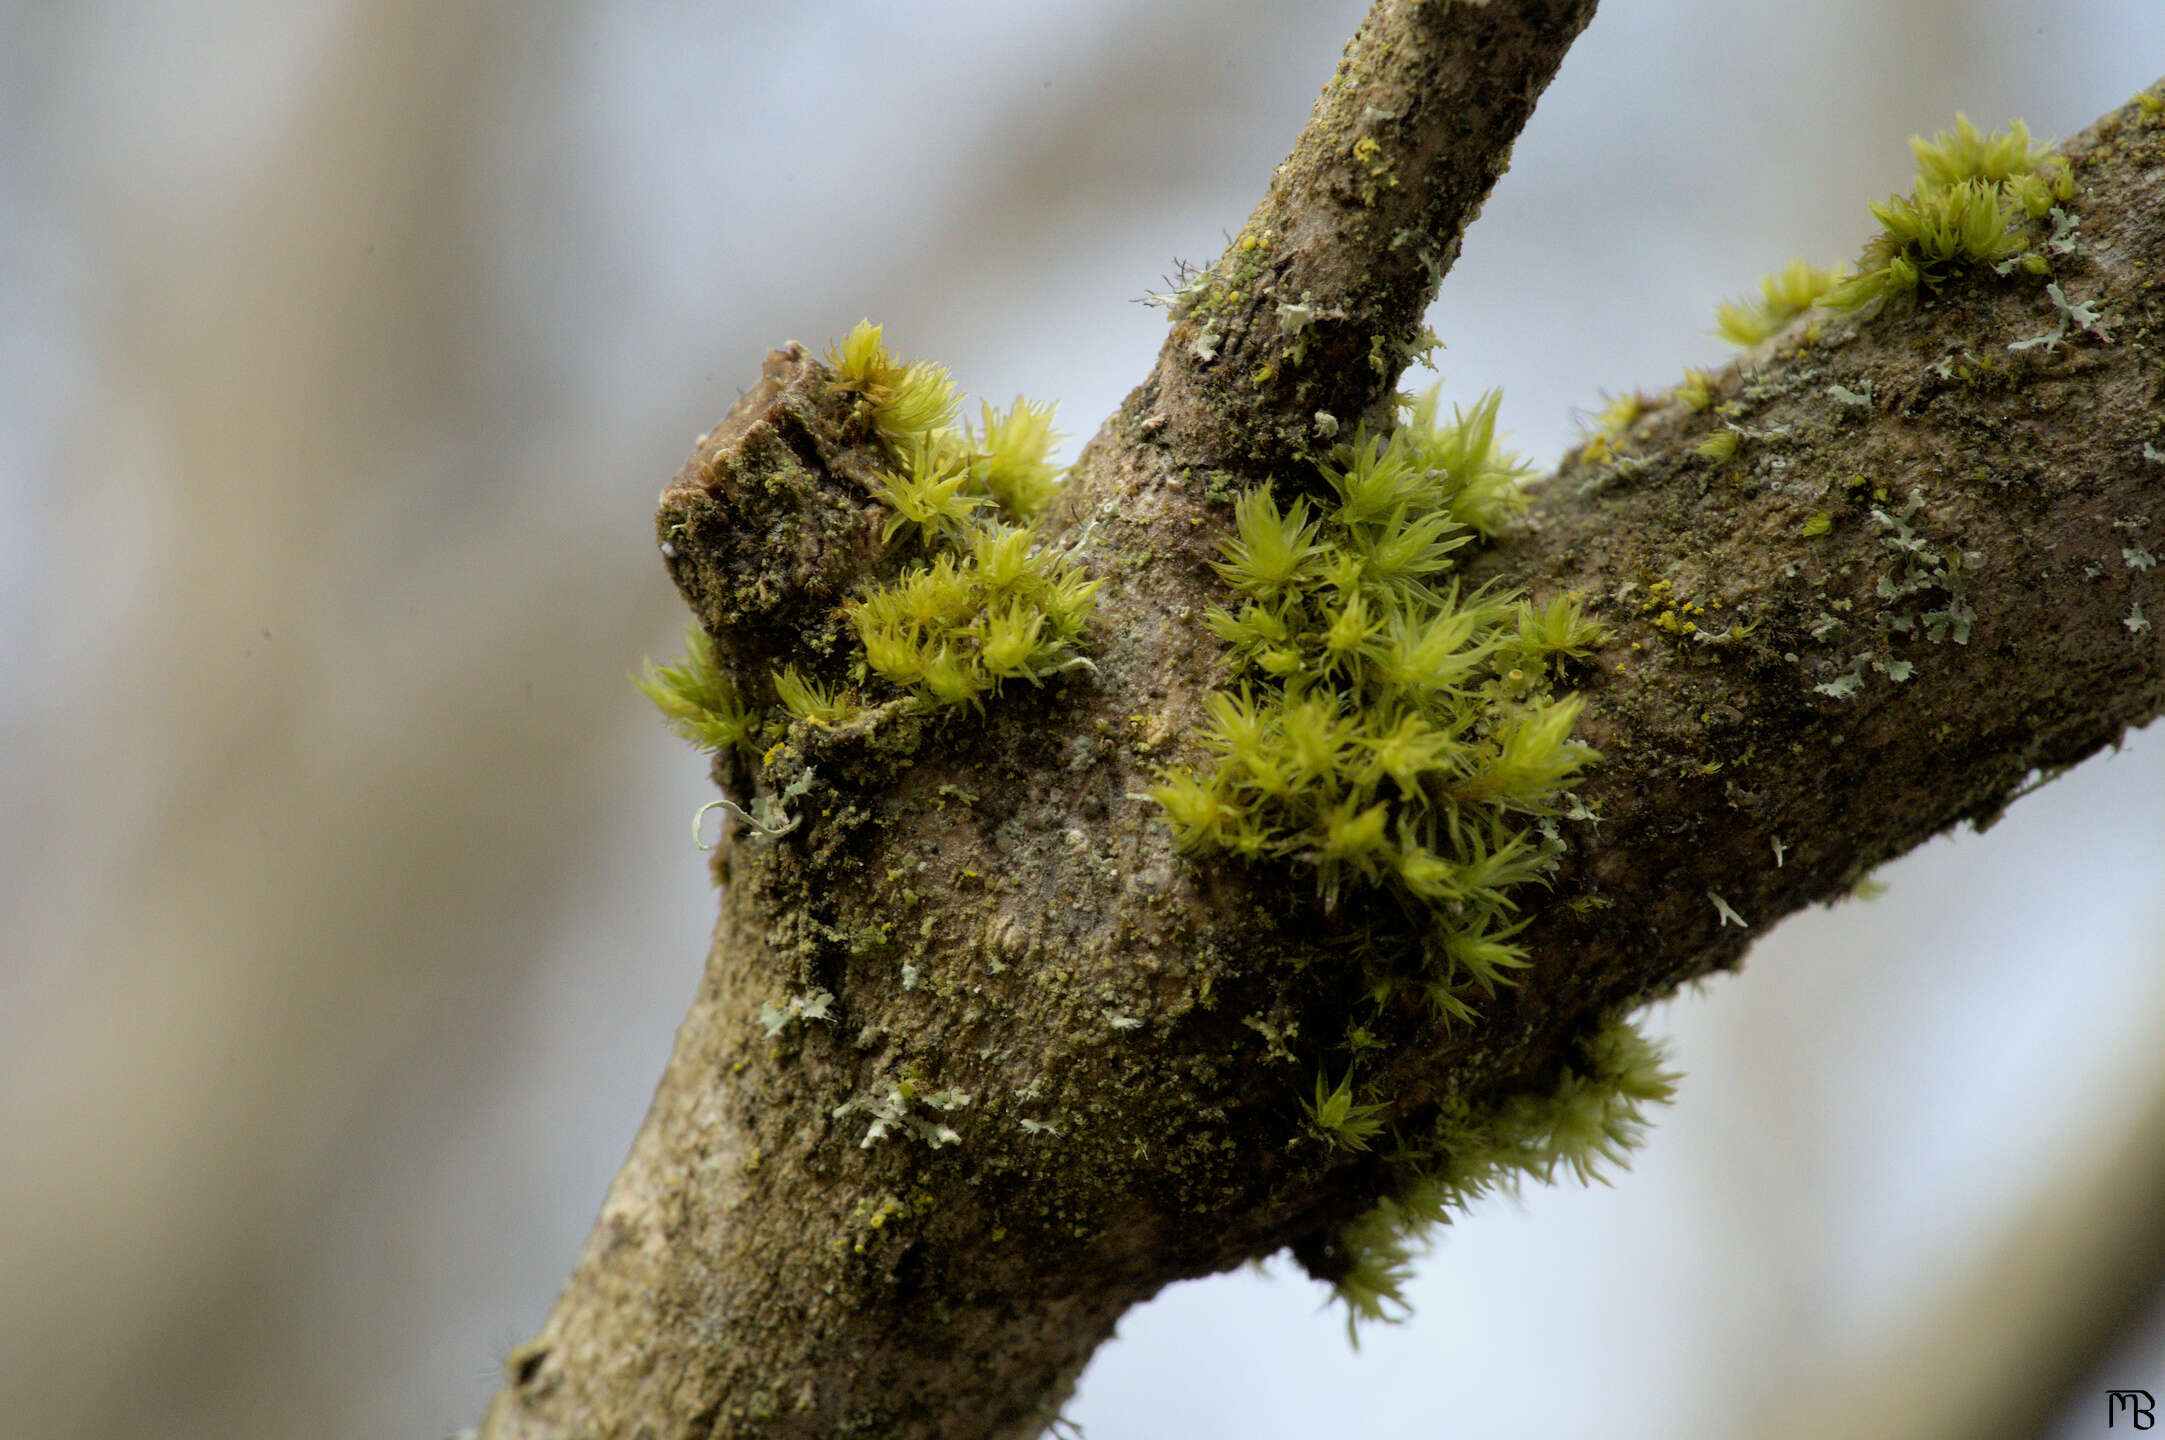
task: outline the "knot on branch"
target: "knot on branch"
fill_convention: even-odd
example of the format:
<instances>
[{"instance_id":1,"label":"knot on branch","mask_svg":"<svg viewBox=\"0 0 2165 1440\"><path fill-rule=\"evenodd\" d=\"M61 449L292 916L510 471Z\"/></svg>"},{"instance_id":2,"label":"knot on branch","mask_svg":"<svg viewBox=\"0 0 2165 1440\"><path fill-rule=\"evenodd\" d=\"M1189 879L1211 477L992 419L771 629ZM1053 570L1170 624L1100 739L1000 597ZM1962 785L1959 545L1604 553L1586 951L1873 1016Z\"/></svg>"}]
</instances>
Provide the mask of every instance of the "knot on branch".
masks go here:
<instances>
[{"instance_id":1,"label":"knot on branch","mask_svg":"<svg viewBox=\"0 0 2165 1440\"><path fill-rule=\"evenodd\" d=\"M660 496L656 531L672 578L715 645L724 668L740 675L764 675L836 621L836 604L871 576L882 552L878 510L872 500L884 454L860 399L830 384L830 370L793 343L766 356L761 378L698 443L689 461Z\"/></svg>"}]
</instances>

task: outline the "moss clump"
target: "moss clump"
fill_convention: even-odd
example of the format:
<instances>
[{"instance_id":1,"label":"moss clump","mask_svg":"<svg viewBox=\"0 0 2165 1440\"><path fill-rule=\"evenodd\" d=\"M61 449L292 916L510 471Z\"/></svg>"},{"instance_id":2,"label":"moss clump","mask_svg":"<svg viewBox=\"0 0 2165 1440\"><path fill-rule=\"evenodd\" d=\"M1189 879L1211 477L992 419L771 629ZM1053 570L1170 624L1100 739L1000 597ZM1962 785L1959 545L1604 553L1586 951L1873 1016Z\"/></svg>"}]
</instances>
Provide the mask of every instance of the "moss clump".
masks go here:
<instances>
[{"instance_id":1,"label":"moss clump","mask_svg":"<svg viewBox=\"0 0 2165 1440\"><path fill-rule=\"evenodd\" d=\"M1046 548L1029 529L996 523L970 527L956 545L909 569L892 584L872 590L851 608L851 619L863 645L867 666L886 680L910 691L927 708L974 704L1012 679L1037 683L1062 670L1085 664L1076 647L1100 582L1085 577L1069 552Z\"/></svg>"},{"instance_id":2,"label":"moss clump","mask_svg":"<svg viewBox=\"0 0 2165 1440\"><path fill-rule=\"evenodd\" d=\"M1715 394L1715 378L1706 372L1686 368L1684 381L1672 393L1673 397L1688 410L1695 413L1706 410L1712 405Z\"/></svg>"},{"instance_id":3,"label":"moss clump","mask_svg":"<svg viewBox=\"0 0 2165 1440\"><path fill-rule=\"evenodd\" d=\"M891 511L882 536L889 543L910 526L916 554L891 582L870 588L850 606L849 617L863 648L863 669L911 694L924 709L975 705L1013 679L1037 684L1063 670L1088 664L1077 648L1100 582L1083 574L1073 549L1044 544L1034 525L1056 498L1061 474L1049 459L1058 437L1051 427L1052 409L1019 398L1005 415L983 405L981 432L944 427L911 429L876 497ZM851 374L908 375L913 370L887 358L876 327L859 325L838 351L854 368L837 367L837 385L857 385Z\"/></svg>"},{"instance_id":4,"label":"moss clump","mask_svg":"<svg viewBox=\"0 0 2165 1440\"><path fill-rule=\"evenodd\" d=\"M649 661L643 674L634 681L639 691L654 703L672 729L696 746L706 750L751 749L758 726L758 715L740 699L734 682L719 668L710 638L696 623L688 631L685 657L674 665L657 665Z\"/></svg>"},{"instance_id":5,"label":"moss clump","mask_svg":"<svg viewBox=\"0 0 2165 1440\"><path fill-rule=\"evenodd\" d=\"M2016 266L2041 276L2051 267L2033 245L2031 226L2074 197L2074 172L2052 147L2034 142L2022 120L1986 135L1964 115L1955 115L1955 127L1930 137L1909 136L1916 159L1916 181L1909 195L1889 195L1872 208L1880 227L1851 272L1848 265L1825 270L1797 259L1760 282L1761 299L1725 302L1715 310L1715 333L1733 344L1758 344L1814 306L1849 313L1877 300L1937 287L1970 266L1988 263L2004 275Z\"/></svg>"},{"instance_id":6,"label":"moss clump","mask_svg":"<svg viewBox=\"0 0 2165 1440\"><path fill-rule=\"evenodd\" d=\"M1034 524L1050 507L1059 492L1061 473L1049 457L1060 436L1052 430L1053 406L1035 405L1019 396L1006 413L998 412L987 402L981 402L981 429L968 433L971 482L987 494L1001 513L1023 524Z\"/></svg>"},{"instance_id":7,"label":"moss clump","mask_svg":"<svg viewBox=\"0 0 2165 1440\"><path fill-rule=\"evenodd\" d=\"M1219 570L1241 603L1209 611L1208 624L1230 648L1240 684L1207 696L1209 766L1169 770L1152 792L1183 851L1291 864L1312 874L1320 899L1333 911L1354 890L1388 894L1417 925L1422 963L1419 974L1367 976L1367 984L1409 981L1447 1018L1470 1018L1469 991L1494 987L1526 959L1514 943L1512 888L1545 876L1554 858L1519 821L1548 813L1592 751L1568 738L1581 702L1548 692L1550 662L1585 652L1599 635L1568 597L1537 608L1492 591L1465 596L1450 575L1455 550L1496 526L1516 501L1517 465L1494 446L1495 396L1445 426L1435 423L1433 396L1410 407L1406 422L1386 438L1357 437L1318 468L1331 497L1313 515L1305 498L1283 508L1267 487L1241 496Z\"/></svg>"},{"instance_id":8,"label":"moss clump","mask_svg":"<svg viewBox=\"0 0 2165 1440\"><path fill-rule=\"evenodd\" d=\"M1602 1179L1601 1167L1623 1165L1645 1131L1647 1109L1672 1098L1677 1077L1666 1069L1663 1051L1627 1022L1616 1019L1595 1033L1582 1048L1582 1064L1565 1070L1553 1090L1514 1097L1478 1118L1462 1101L1446 1105L1425 1132L1403 1138L1392 1165L1401 1182L1396 1192L1337 1232L1324 1263L1333 1271L1337 1296L1346 1304L1349 1336L1359 1321L1396 1321L1409 1312L1402 1288L1411 1275L1411 1262L1435 1227L1448 1222L1452 1214L1493 1190L1511 1190L1529 1176L1547 1184L1566 1170L1583 1183Z\"/></svg>"},{"instance_id":9,"label":"moss clump","mask_svg":"<svg viewBox=\"0 0 2165 1440\"><path fill-rule=\"evenodd\" d=\"M1005 413L982 406L981 429L957 428L958 393L944 366L900 361L884 347L881 328L864 321L827 352L831 392L860 399L887 464L873 476L873 496L889 513L879 533L885 582L866 585L842 609L859 645L842 667L829 660L824 676L785 663L764 678L775 703L762 709L744 702L741 683L720 670L710 638L695 629L684 661L650 669L638 684L681 735L706 748L756 751L784 734L791 718L818 727L842 726L861 713L867 686L896 686L924 710L977 706L1011 679L1039 683L1055 673L1088 664L1078 650L1099 582L1084 575L1073 551L1045 545L1034 527L1056 497L1062 474L1049 457L1059 437L1051 428L1052 408L1020 399Z\"/></svg>"},{"instance_id":10,"label":"moss clump","mask_svg":"<svg viewBox=\"0 0 2165 1440\"><path fill-rule=\"evenodd\" d=\"M1716 334L1741 348L1762 343L1816 303L1846 277L1846 267L1821 268L1800 260L1790 262L1782 271L1766 275L1761 282L1762 299L1725 302L1716 308Z\"/></svg>"},{"instance_id":11,"label":"moss clump","mask_svg":"<svg viewBox=\"0 0 2165 1440\"><path fill-rule=\"evenodd\" d=\"M1986 135L1959 113L1954 128L1927 139L1910 137L1918 169L1912 191L1870 206L1882 228L1867 244L1853 272L1844 267L1822 269L1797 261L1762 280L1763 300L1728 302L1717 309L1717 334L1743 347L1761 343L1813 305L1835 312L1855 311L1874 301L1935 288L1970 267L1988 264L2004 274L2019 266L2032 275L2048 273L2048 260L2035 246L2032 227L2075 196L2074 172L2052 146L2036 143L2021 120Z\"/></svg>"},{"instance_id":12,"label":"moss clump","mask_svg":"<svg viewBox=\"0 0 2165 1440\"><path fill-rule=\"evenodd\" d=\"M901 363L883 345L883 328L863 320L825 354L837 388L860 394L870 403L875 426L883 440L897 454L906 452L926 438L951 428L958 408L958 391L946 367L928 362Z\"/></svg>"},{"instance_id":13,"label":"moss clump","mask_svg":"<svg viewBox=\"0 0 2165 1440\"><path fill-rule=\"evenodd\" d=\"M1383 1318L1414 1233L1512 1165L1546 1174L1562 1162L1581 1172L1631 1136L1613 1083L1570 1077L1556 1095L1476 1122L1460 1111L1438 1132L1411 1140L1393 1130L1394 1099L1360 1083L1359 1061L1432 1020L1471 1023L1476 1002L1525 965L1515 893L1551 873L1561 844L1541 827L1594 751L1570 737L1582 702L1557 688L1569 666L1603 639L1569 595L1538 604L1490 589L1465 595L1453 574L1459 549L1494 532L1520 503L1520 466L1495 444L1496 395L1442 423L1434 395L1402 402L1401 424L1386 437L1357 436L1318 467L1314 492L1285 504L1266 486L1240 496L1218 570L1236 598L1206 618L1230 650L1236 684L1205 697L1207 765L1169 769L1151 793L1184 853L1224 855L1309 876L1325 914L1320 943L1349 957L1339 983L1353 996L1343 1044L1354 1065L1324 1065L1303 1105L1308 1133L1343 1152L1368 1152L1390 1131L1396 1144L1382 1160L1392 1197L1303 1260L1336 1286L1355 1318Z\"/></svg>"}]
</instances>

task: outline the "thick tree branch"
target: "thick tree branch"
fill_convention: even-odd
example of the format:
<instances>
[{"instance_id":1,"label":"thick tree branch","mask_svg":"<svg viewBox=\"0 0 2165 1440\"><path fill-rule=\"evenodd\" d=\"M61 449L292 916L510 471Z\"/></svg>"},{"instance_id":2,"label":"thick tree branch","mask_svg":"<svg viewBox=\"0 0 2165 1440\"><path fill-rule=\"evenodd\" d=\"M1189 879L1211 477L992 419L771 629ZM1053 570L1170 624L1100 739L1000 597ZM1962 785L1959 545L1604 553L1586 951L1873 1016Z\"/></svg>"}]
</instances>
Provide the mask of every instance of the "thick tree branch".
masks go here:
<instances>
[{"instance_id":1,"label":"thick tree branch","mask_svg":"<svg viewBox=\"0 0 2165 1440\"><path fill-rule=\"evenodd\" d=\"M705 980L642 1132L542 1336L513 1356L487 1435L1022 1435L1041 1425L1123 1309L1168 1283L1331 1233L1387 1184L1381 1161L1321 1143L1301 1116L1311 1068L1278 1058L1341 1018L1316 943L1316 905L1259 871L1179 859L1142 790L1188 746L1222 657L1203 625L1232 477L1297 474L1317 408L1361 415L1388 386L1427 291L1417 254L1443 258L1587 5L1379 5L1340 74L1247 236L1271 232L1269 289L1221 261L1222 308L1192 300L1158 369L1087 449L1064 504L1102 578L1092 673L939 718L894 703L833 728L802 722L756 761L717 764L725 789L785 805L798 823L773 841L741 834L722 858L723 910ZM2165 131L2135 107L2076 142L2081 247L2054 260L2064 294L2099 307L2110 330L2011 352L2056 317L2039 280L1969 277L1917 309L1799 326L1718 378L1716 412L1657 404L1599 453L1569 461L1476 572L1540 593L1576 589L1612 631L1585 680L1584 734L1603 750L1553 892L1525 937L1537 963L1472 1026L1395 1035L1386 1078L1396 1120L1546 1089L1603 1017L1737 959L1752 934L1962 818L1986 822L2033 770L2068 766L2161 708L2165 655L2137 605L2165 620L2165 584L2143 561L2165 538L2160 291L2165 232ZM664 496L665 553L701 620L745 679L791 647L814 657L849 642L835 608L876 557L871 436L827 387L822 365L785 351ZM1456 138L1403 88L1414 73L1447 73L1501 129ZM1366 194L1343 125L1348 104L1393 159ZM1295 365L1275 320L1282 304L1316 306L1312 346ZM1699 442L1730 423L1748 433L1733 461L1702 458ZM1401 206L1389 230L1356 213ZM1217 360L1196 354L1215 313Z\"/></svg>"}]
</instances>

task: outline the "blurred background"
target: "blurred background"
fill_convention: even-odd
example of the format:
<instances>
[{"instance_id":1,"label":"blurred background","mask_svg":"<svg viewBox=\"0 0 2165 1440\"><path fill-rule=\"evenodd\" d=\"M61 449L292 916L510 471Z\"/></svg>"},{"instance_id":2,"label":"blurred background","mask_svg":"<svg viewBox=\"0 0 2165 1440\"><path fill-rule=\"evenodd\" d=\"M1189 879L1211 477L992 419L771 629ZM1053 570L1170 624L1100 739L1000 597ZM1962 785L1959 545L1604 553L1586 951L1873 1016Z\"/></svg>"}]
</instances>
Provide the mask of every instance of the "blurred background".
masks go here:
<instances>
[{"instance_id":1,"label":"blurred background","mask_svg":"<svg viewBox=\"0 0 2165 1440\"><path fill-rule=\"evenodd\" d=\"M947 360L972 394L1056 399L1079 438L1148 370L1165 319L1133 301L1238 229L1364 8L1357 0L723 4L15 2L0 10L0 1435L440 1436L477 1418L504 1352L537 1328L638 1122L698 975L714 904L688 823L707 793L701 759L669 736L626 681L644 654L673 654L683 618L653 550L653 496L780 340L820 345L869 314L905 353ZM1350 1349L1320 1290L1280 1264L1177 1287L1130 1316L1067 1412L1093 1436L2086 1436L2104 1429L2107 1385L2165 1390L2165 735L2157 727L2020 802L1991 834L1946 837L1885 871L1886 896L1789 920L1730 978L1657 1009L1688 1080L1628 1178L1494 1202L1453 1228L1420 1275L1415 1320ZM1784 260L1853 255L1873 200L1907 183L1906 135L1969 115L2067 134L2165 72L2165 11L2153 0L1617 0L1569 57L1434 312L1448 399L1500 383L1518 444L1547 463L1602 396L1721 360L1712 307Z\"/></svg>"}]
</instances>

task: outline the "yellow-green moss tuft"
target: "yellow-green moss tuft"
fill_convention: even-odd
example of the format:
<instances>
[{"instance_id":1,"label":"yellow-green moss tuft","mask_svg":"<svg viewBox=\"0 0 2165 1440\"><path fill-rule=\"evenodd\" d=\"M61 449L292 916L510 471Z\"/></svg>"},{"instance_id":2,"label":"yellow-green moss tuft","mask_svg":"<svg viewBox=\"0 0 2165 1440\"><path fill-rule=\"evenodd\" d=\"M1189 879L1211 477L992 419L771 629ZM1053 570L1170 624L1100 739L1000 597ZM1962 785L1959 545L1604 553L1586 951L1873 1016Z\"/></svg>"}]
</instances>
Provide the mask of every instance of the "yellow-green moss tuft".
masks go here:
<instances>
[{"instance_id":1,"label":"yellow-green moss tuft","mask_svg":"<svg viewBox=\"0 0 2165 1440\"><path fill-rule=\"evenodd\" d=\"M1717 307L1716 323L1718 336L1742 347L1756 345L1776 334L1797 316L1806 311L1845 278L1846 267L1820 268L1798 260L1790 262L1782 271L1768 274L1761 280L1762 299L1725 302Z\"/></svg>"},{"instance_id":2,"label":"yellow-green moss tuft","mask_svg":"<svg viewBox=\"0 0 2165 1440\"><path fill-rule=\"evenodd\" d=\"M688 631L685 657L675 665L657 665L649 661L643 674L634 680L637 689L655 704L672 729L689 742L707 750L751 749L758 722L756 714L742 702L732 681L718 667L710 638L696 623Z\"/></svg>"}]
</instances>

